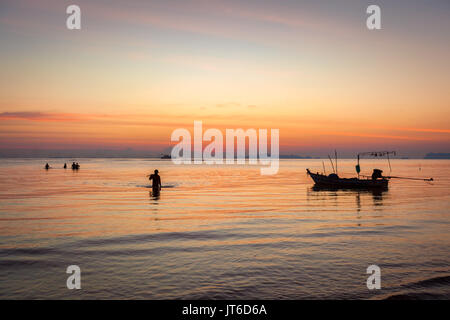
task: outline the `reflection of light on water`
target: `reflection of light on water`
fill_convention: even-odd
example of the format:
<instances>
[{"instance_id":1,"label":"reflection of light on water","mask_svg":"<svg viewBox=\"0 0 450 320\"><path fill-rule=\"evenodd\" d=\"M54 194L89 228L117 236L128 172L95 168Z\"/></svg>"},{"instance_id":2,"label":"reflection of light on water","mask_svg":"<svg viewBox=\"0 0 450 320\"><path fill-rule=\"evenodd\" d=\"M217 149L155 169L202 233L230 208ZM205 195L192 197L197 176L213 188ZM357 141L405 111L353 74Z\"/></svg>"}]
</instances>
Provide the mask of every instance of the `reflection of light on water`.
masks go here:
<instances>
[{"instance_id":1,"label":"reflection of light on water","mask_svg":"<svg viewBox=\"0 0 450 320\"><path fill-rule=\"evenodd\" d=\"M442 177L431 186L419 182L391 181L389 190L380 194L370 192L342 190L313 190L311 181L304 172L307 167L322 170L321 160L281 160L279 174L274 176L260 176L258 168L239 166L176 166L167 161L128 160L122 161L96 159L92 161L77 159L83 169L75 174L62 170L41 171L42 161L2 161L0 168L0 282L12 288L1 297L64 297L68 294L59 284L60 262L74 259L87 270L84 281L93 285L84 287L81 294L87 298L273 298L371 298L364 285L367 263L379 263L383 269L383 294L390 295L401 289L400 283L416 283L417 278L424 279L450 274L449 265L448 205L450 198L450 161L421 161L423 175ZM394 173L399 176L418 175L413 160L392 160ZM160 169L163 185L159 198L155 197L145 175L155 169ZM439 285L427 285L426 291L444 294L449 286L438 281ZM355 161L342 160L339 164L340 170L351 174ZM367 160L362 170L369 170L380 163ZM121 288L120 296L110 289L110 282ZM109 270L107 279L101 276L100 270ZM416 289L407 286L401 290L411 293ZM31 286L34 291L24 291Z\"/></svg>"}]
</instances>

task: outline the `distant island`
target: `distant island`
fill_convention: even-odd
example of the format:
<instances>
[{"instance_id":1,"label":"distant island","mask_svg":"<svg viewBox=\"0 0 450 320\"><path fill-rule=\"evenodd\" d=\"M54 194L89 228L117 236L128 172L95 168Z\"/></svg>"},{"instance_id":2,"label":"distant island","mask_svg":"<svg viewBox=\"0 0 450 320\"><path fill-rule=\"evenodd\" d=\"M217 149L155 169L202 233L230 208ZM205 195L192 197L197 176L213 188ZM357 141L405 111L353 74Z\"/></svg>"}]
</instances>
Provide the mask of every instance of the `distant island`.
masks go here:
<instances>
[{"instance_id":1,"label":"distant island","mask_svg":"<svg viewBox=\"0 0 450 320\"><path fill-rule=\"evenodd\" d=\"M450 153L427 153L424 158L425 159L450 159Z\"/></svg>"},{"instance_id":2,"label":"distant island","mask_svg":"<svg viewBox=\"0 0 450 320\"><path fill-rule=\"evenodd\" d=\"M279 158L282 159L313 159L313 157L309 156L292 155L280 155Z\"/></svg>"},{"instance_id":3,"label":"distant island","mask_svg":"<svg viewBox=\"0 0 450 320\"><path fill-rule=\"evenodd\" d=\"M161 158L161 153L153 151L138 150L134 150L130 148L125 149L80 149L76 150L72 149L65 150L25 149L0 149L0 158L68 158L72 159L79 158Z\"/></svg>"},{"instance_id":4,"label":"distant island","mask_svg":"<svg viewBox=\"0 0 450 320\"><path fill-rule=\"evenodd\" d=\"M171 152L170 148L163 150L136 150L131 148L115 149L69 149L65 150L57 149L4 149L0 148L0 158L68 158L72 159L79 158L138 158L161 159L171 159ZM450 153L435 153L431 152L426 154L425 156L421 155L411 156L413 157L403 156L399 157L399 159L450 159ZM287 154L280 154L278 159L308 159L312 160L321 159L327 159L327 157L322 155L309 155ZM339 159L354 159L354 157L344 153ZM246 155L246 159L248 159L248 155Z\"/></svg>"},{"instance_id":5,"label":"distant island","mask_svg":"<svg viewBox=\"0 0 450 320\"><path fill-rule=\"evenodd\" d=\"M135 150L131 148L125 148L123 149L70 149L66 150L46 149L0 149L0 158L77 158L150 158L171 159L170 149L163 150L165 152L139 150ZM295 155L295 154L279 155L279 159L318 159L321 157ZM245 158L249 158L247 154Z\"/></svg>"}]
</instances>

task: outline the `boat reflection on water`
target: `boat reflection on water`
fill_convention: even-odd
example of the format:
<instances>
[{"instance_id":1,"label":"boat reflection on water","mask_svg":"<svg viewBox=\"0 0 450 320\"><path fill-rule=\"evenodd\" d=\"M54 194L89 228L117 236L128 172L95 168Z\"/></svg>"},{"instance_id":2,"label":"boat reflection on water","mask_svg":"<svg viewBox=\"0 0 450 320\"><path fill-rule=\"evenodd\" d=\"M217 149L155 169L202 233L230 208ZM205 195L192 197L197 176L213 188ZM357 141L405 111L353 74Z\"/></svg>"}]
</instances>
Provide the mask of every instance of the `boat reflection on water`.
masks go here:
<instances>
[{"instance_id":1,"label":"boat reflection on water","mask_svg":"<svg viewBox=\"0 0 450 320\"><path fill-rule=\"evenodd\" d=\"M308 188L307 195L307 201L313 201L317 203L319 201L328 201L333 200L336 207L342 205L344 209L348 207L348 203L341 203L341 199L347 198L355 195L356 204L358 213L362 209L361 201L361 197L368 196L372 196L373 203L373 207L379 207L383 206L383 199L388 193L388 188L350 189L340 188L326 187L315 185L312 187Z\"/></svg>"},{"instance_id":2,"label":"boat reflection on water","mask_svg":"<svg viewBox=\"0 0 450 320\"><path fill-rule=\"evenodd\" d=\"M382 197L382 195L388 191L388 188L382 188L374 189L370 188L366 189L361 188L359 189L334 188L330 187L324 187L316 185L310 188L312 189L310 190L318 192L323 191L336 192L341 191L347 193L352 193L361 194L359 193L367 194L371 194L375 197Z\"/></svg>"}]
</instances>

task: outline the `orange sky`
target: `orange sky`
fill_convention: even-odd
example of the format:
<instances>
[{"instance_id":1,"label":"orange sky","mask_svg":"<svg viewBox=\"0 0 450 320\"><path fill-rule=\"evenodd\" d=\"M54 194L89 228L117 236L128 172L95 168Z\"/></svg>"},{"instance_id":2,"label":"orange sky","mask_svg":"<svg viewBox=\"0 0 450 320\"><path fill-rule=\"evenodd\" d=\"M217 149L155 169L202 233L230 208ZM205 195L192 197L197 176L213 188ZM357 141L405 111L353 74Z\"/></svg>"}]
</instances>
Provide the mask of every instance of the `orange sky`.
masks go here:
<instances>
[{"instance_id":1,"label":"orange sky","mask_svg":"<svg viewBox=\"0 0 450 320\"><path fill-rule=\"evenodd\" d=\"M434 1L431 6L412 1L381 2L383 30L369 31L365 26L365 6L358 1L312 3L308 1L159 1L105 2L77 1L82 11L82 30L70 31L65 28L65 2L48 0L29 3L25 1L4 1L0 15L2 47L0 54L0 148L84 149L107 148L129 148L159 152L169 148L171 131L181 127L192 129L194 120L202 120L205 128L279 128L282 153L322 154L338 148L349 152L377 148L393 148L405 153L417 155L432 151L450 152L450 89L450 45L447 37L450 30L448 1Z\"/></svg>"}]
</instances>

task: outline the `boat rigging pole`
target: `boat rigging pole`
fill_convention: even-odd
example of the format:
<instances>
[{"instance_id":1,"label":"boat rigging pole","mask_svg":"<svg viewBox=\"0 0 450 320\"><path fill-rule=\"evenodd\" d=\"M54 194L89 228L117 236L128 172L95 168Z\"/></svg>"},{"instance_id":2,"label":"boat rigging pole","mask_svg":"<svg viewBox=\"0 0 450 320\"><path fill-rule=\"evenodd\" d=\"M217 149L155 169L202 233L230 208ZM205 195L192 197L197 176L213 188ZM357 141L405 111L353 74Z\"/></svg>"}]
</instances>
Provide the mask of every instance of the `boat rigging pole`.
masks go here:
<instances>
[{"instance_id":1,"label":"boat rigging pole","mask_svg":"<svg viewBox=\"0 0 450 320\"><path fill-rule=\"evenodd\" d=\"M335 154L336 168L336 174L338 174L338 167L337 156L337 152L335 149Z\"/></svg>"},{"instance_id":2,"label":"boat rigging pole","mask_svg":"<svg viewBox=\"0 0 450 320\"><path fill-rule=\"evenodd\" d=\"M330 155L328 155L328 157L331 163L333 170L334 174L335 172L336 174L333 162L331 159Z\"/></svg>"},{"instance_id":3,"label":"boat rigging pole","mask_svg":"<svg viewBox=\"0 0 450 320\"><path fill-rule=\"evenodd\" d=\"M386 178L392 179L390 178L403 179L411 180L426 181L434 181L434 179L432 178L416 178L406 177L390 176L386 176Z\"/></svg>"},{"instance_id":4,"label":"boat rigging pole","mask_svg":"<svg viewBox=\"0 0 450 320\"><path fill-rule=\"evenodd\" d=\"M357 161L356 170L359 177L360 169L360 158L363 156L371 156L378 157L387 156L388 161L390 170L390 173L392 170L389 155L396 155L396 152L394 151L375 151L373 152L366 152L358 153L357 157Z\"/></svg>"}]
</instances>

